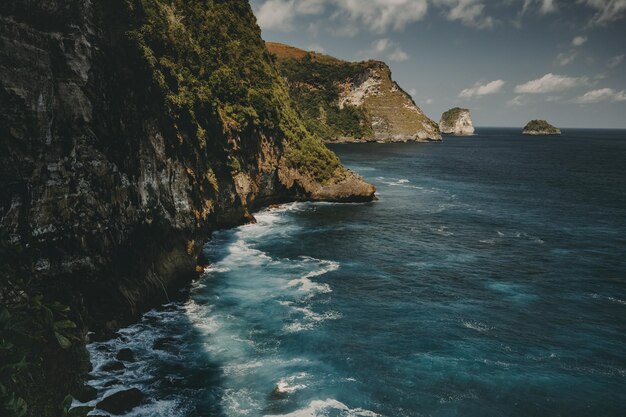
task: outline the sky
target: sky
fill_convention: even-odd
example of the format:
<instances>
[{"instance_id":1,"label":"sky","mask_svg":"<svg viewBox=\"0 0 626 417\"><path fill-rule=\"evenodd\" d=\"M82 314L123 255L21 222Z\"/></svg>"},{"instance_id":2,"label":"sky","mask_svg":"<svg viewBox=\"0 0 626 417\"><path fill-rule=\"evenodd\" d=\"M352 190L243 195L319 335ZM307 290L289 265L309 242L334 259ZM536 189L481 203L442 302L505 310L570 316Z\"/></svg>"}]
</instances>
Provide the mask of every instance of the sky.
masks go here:
<instances>
[{"instance_id":1,"label":"sky","mask_svg":"<svg viewBox=\"0 0 626 417\"><path fill-rule=\"evenodd\" d=\"M285 43L307 50L313 50L351 61L378 59L388 63L397 82L433 120L437 121L445 110L457 106L470 108L475 126L522 127L531 119L544 119L561 128L626 128L626 0L250 0L265 40Z\"/></svg>"}]
</instances>

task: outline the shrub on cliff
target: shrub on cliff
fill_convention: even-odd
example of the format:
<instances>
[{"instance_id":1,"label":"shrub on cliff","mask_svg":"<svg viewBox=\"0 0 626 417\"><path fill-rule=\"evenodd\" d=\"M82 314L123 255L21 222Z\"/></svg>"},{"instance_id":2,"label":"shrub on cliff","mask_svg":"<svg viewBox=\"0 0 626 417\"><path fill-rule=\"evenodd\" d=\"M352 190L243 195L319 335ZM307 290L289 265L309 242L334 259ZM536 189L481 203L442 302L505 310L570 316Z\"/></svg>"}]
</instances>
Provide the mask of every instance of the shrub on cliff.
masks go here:
<instances>
[{"instance_id":1,"label":"shrub on cliff","mask_svg":"<svg viewBox=\"0 0 626 417\"><path fill-rule=\"evenodd\" d=\"M180 137L195 137L198 146L205 148L208 134L213 141L222 137L221 145L227 150L230 146L228 139L234 137L245 139L250 132L262 132L268 137L282 142L289 156L286 162L292 167L311 175L322 183L332 181L335 175L344 171L337 157L306 129L287 92L284 83L278 74L261 38L259 29L247 1L239 0L226 2L202 1L129 0L130 10L141 24L129 34L135 42L164 98L169 115L174 119L176 128L182 131Z\"/></svg>"},{"instance_id":2,"label":"shrub on cliff","mask_svg":"<svg viewBox=\"0 0 626 417\"><path fill-rule=\"evenodd\" d=\"M0 271L0 415L10 417L20 417L26 415L59 415L70 405L65 400L68 391L81 385L81 373L88 367L88 355L82 344L83 333L72 319L70 308L58 302L45 299L43 286L32 275L28 270L33 261L28 251L11 243L5 234L0 230L0 257L3 267ZM69 364L78 364L78 370ZM39 382L35 387L33 381Z\"/></svg>"}]
</instances>

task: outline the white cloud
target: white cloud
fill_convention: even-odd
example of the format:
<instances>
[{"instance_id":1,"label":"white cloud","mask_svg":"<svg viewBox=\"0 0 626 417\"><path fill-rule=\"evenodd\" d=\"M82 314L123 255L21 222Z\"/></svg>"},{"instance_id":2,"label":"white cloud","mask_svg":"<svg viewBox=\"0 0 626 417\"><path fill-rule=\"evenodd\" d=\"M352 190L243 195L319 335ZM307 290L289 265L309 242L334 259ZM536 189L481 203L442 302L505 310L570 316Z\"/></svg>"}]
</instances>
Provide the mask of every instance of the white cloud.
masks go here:
<instances>
[{"instance_id":1,"label":"white cloud","mask_svg":"<svg viewBox=\"0 0 626 417\"><path fill-rule=\"evenodd\" d=\"M626 101L626 91L624 90L617 92L610 88L601 88L603 89L592 90L577 98L573 101L581 104L586 104L597 103L605 101L609 101L616 102Z\"/></svg>"},{"instance_id":2,"label":"white cloud","mask_svg":"<svg viewBox=\"0 0 626 417\"><path fill-rule=\"evenodd\" d=\"M580 78L557 75L550 73L538 79L533 80L515 87L515 92L519 94L536 94L557 92L576 87L588 84L588 80L584 77Z\"/></svg>"},{"instance_id":3,"label":"white cloud","mask_svg":"<svg viewBox=\"0 0 626 417\"><path fill-rule=\"evenodd\" d=\"M626 57L626 55L622 54L611 58L608 63L607 66L611 69L618 68L616 67L620 66Z\"/></svg>"},{"instance_id":4,"label":"white cloud","mask_svg":"<svg viewBox=\"0 0 626 417\"><path fill-rule=\"evenodd\" d=\"M597 10L591 21L592 24L601 25L605 25L612 22L620 20L626 16L626 0L578 0L578 2L586 5Z\"/></svg>"},{"instance_id":5,"label":"white cloud","mask_svg":"<svg viewBox=\"0 0 626 417\"><path fill-rule=\"evenodd\" d=\"M468 26L480 29L485 29L494 27L496 20L492 17L484 14L485 5L478 0L434 0L434 3L444 8L447 8L446 18L451 21L459 21Z\"/></svg>"},{"instance_id":6,"label":"white cloud","mask_svg":"<svg viewBox=\"0 0 626 417\"><path fill-rule=\"evenodd\" d=\"M524 0L524 1L520 15L524 15L532 6L533 8L538 7L539 14L546 14L558 11L557 10L555 0Z\"/></svg>"},{"instance_id":7,"label":"white cloud","mask_svg":"<svg viewBox=\"0 0 626 417\"><path fill-rule=\"evenodd\" d=\"M481 96L493 94L497 93L501 90L505 83L503 80L495 80L483 85L479 82L474 85L473 87L462 90L459 94L459 97L466 98L471 98L477 96Z\"/></svg>"},{"instance_id":8,"label":"white cloud","mask_svg":"<svg viewBox=\"0 0 626 417\"><path fill-rule=\"evenodd\" d=\"M572 45L576 47L582 46L583 44L587 42L588 38L583 36L576 36L572 41Z\"/></svg>"},{"instance_id":9,"label":"white cloud","mask_svg":"<svg viewBox=\"0 0 626 417\"><path fill-rule=\"evenodd\" d=\"M345 17L349 20L362 22L372 30L378 33L383 33L391 29L396 30L402 30L409 24L422 20L426 15L428 8L428 0L333 0L339 10L333 15L336 17Z\"/></svg>"},{"instance_id":10,"label":"white cloud","mask_svg":"<svg viewBox=\"0 0 626 417\"><path fill-rule=\"evenodd\" d=\"M307 50L319 53L325 53L326 51L324 47L318 44L312 44L307 47Z\"/></svg>"},{"instance_id":11,"label":"white cloud","mask_svg":"<svg viewBox=\"0 0 626 417\"><path fill-rule=\"evenodd\" d=\"M428 98L424 101L427 102L425 103L429 105L434 103L434 99L430 98Z\"/></svg>"},{"instance_id":12,"label":"white cloud","mask_svg":"<svg viewBox=\"0 0 626 417\"><path fill-rule=\"evenodd\" d=\"M376 33L385 33L389 31L402 31L410 24L423 20L426 15L431 3L443 9L448 20L461 22L465 25L481 29L490 28L496 24L496 20L492 17L485 14L486 2L482 0L258 0L252 3L258 4L254 9L259 25L265 30L289 32L296 28L295 21L298 17L307 16L325 16L325 20L335 21L335 28L329 27L333 32L344 33L348 36L354 36L355 31L365 28ZM540 0L544 2L552 2L552 0ZM349 29L345 30L346 25Z\"/></svg>"},{"instance_id":13,"label":"white cloud","mask_svg":"<svg viewBox=\"0 0 626 417\"><path fill-rule=\"evenodd\" d=\"M365 51L360 51L358 54L366 58L385 58L391 61L400 62L410 59L409 54L402 50L398 44L387 38L383 38L373 42L370 49Z\"/></svg>"},{"instance_id":14,"label":"white cloud","mask_svg":"<svg viewBox=\"0 0 626 417\"><path fill-rule=\"evenodd\" d=\"M294 29L294 21L297 16L308 15L320 15L324 10L327 0L266 0L255 12L259 26L264 29L280 31L290 31Z\"/></svg>"},{"instance_id":15,"label":"white cloud","mask_svg":"<svg viewBox=\"0 0 626 417\"><path fill-rule=\"evenodd\" d=\"M555 0L541 0L541 4L540 11L542 14L546 14L554 12L557 10L555 3Z\"/></svg>"},{"instance_id":16,"label":"white cloud","mask_svg":"<svg viewBox=\"0 0 626 417\"><path fill-rule=\"evenodd\" d=\"M525 96L521 95L518 95L512 99L508 101L507 101L506 105L510 107L521 106L522 106L526 103Z\"/></svg>"},{"instance_id":17,"label":"white cloud","mask_svg":"<svg viewBox=\"0 0 626 417\"><path fill-rule=\"evenodd\" d=\"M569 52L567 53L559 53L556 58L555 63L555 65L561 66L565 66L571 64L575 59L578 53L574 52Z\"/></svg>"},{"instance_id":18,"label":"white cloud","mask_svg":"<svg viewBox=\"0 0 626 417\"><path fill-rule=\"evenodd\" d=\"M258 22L263 29L278 31L290 31L295 29L294 22L297 17L320 15L330 10L331 19L342 21L341 27L337 32L343 32L344 25L348 25L349 29L344 35L353 36L360 26L364 25L371 30L378 33L383 33L389 30L402 30L409 24L422 20L428 11L428 0L265 0L255 10Z\"/></svg>"},{"instance_id":19,"label":"white cloud","mask_svg":"<svg viewBox=\"0 0 626 417\"><path fill-rule=\"evenodd\" d=\"M388 57L390 61L401 62L406 61L410 59L410 56L405 52L399 48L396 49L396 50L391 53Z\"/></svg>"}]
</instances>

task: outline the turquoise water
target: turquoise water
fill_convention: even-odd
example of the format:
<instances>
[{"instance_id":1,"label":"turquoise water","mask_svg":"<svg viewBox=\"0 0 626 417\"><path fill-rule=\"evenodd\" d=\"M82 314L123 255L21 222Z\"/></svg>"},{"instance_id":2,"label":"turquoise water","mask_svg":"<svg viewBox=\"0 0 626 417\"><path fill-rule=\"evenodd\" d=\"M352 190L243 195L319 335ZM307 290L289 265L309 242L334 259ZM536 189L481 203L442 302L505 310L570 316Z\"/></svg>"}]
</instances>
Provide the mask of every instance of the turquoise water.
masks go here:
<instances>
[{"instance_id":1,"label":"turquoise water","mask_svg":"<svg viewBox=\"0 0 626 417\"><path fill-rule=\"evenodd\" d=\"M626 406L626 132L574 130L560 137L528 138L504 129L482 129L477 136L430 144L358 144L333 147L345 163L378 187L379 201L367 204L291 204L257 213L258 223L216 233L204 250L212 264L183 300L147 313L141 322L121 331L120 339L90 345L95 368L93 383L103 396L125 387L140 387L151 400L129 414L133 416L378 416L624 416ZM132 347L140 360L115 375L97 369L123 347Z\"/></svg>"}]
</instances>

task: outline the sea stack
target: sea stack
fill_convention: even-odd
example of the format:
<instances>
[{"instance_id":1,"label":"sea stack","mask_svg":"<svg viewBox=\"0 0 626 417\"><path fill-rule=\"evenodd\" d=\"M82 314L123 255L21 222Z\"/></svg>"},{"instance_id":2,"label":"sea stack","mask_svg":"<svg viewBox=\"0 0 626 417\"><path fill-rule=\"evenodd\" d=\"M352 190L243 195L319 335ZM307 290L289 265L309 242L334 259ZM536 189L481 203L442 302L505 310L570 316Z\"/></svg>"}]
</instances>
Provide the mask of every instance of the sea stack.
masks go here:
<instances>
[{"instance_id":1,"label":"sea stack","mask_svg":"<svg viewBox=\"0 0 626 417\"><path fill-rule=\"evenodd\" d=\"M531 120L525 127L523 131L523 135L541 136L548 135L561 135L561 130L553 126L544 120Z\"/></svg>"},{"instance_id":2,"label":"sea stack","mask_svg":"<svg viewBox=\"0 0 626 417\"><path fill-rule=\"evenodd\" d=\"M457 136L465 136L474 134L475 131L471 117L470 111L467 109L456 107L443 113L439 126L440 130L443 134L449 134Z\"/></svg>"}]
</instances>

